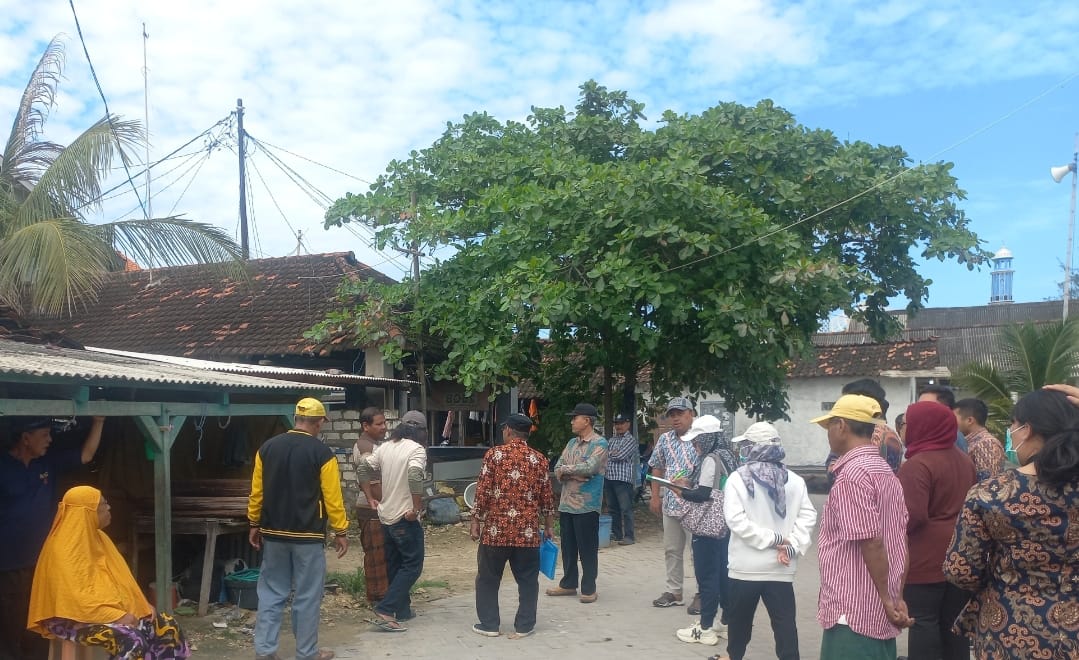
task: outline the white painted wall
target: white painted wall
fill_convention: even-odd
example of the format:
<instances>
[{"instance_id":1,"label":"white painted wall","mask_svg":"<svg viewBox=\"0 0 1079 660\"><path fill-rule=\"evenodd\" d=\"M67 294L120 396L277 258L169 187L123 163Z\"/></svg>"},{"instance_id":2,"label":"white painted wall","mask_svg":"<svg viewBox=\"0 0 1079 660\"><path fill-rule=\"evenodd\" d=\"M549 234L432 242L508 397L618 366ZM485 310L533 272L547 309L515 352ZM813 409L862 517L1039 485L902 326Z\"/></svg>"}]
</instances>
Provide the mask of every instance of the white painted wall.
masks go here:
<instances>
[{"instance_id":1,"label":"white painted wall","mask_svg":"<svg viewBox=\"0 0 1079 660\"><path fill-rule=\"evenodd\" d=\"M829 452L826 432L823 428L808 421L823 414L822 404L834 402L840 396L843 385L858 379L854 377L822 377L818 378L794 379L789 382L788 396L789 406L787 413L792 421L777 420L773 422L783 440L788 465L795 466L823 465ZM877 378L885 391L890 405L887 417L890 423L914 401L913 378ZM757 420L748 416L742 410L735 414L735 435L743 433L748 426ZM719 400L716 396L706 395L701 400Z\"/></svg>"}]
</instances>

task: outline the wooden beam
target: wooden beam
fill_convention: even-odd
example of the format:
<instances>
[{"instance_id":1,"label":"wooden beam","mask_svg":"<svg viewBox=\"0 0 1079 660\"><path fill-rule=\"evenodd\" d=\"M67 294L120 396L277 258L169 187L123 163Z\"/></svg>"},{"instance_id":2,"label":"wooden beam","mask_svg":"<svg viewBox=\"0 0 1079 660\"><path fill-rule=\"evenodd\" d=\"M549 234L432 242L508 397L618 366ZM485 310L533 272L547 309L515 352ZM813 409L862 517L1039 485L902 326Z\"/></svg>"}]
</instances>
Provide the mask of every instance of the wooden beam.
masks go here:
<instances>
[{"instance_id":1,"label":"wooden beam","mask_svg":"<svg viewBox=\"0 0 1079 660\"><path fill-rule=\"evenodd\" d=\"M155 557L156 607L158 611L172 613L171 591L172 581L172 526L171 503L171 450L176 437L186 418L182 416L171 417L164 415L155 418L148 416L138 416L134 418L135 423L146 438L153 442L157 450L154 457L154 471L155 493L154 509L155 513Z\"/></svg>"},{"instance_id":2,"label":"wooden beam","mask_svg":"<svg viewBox=\"0 0 1079 660\"><path fill-rule=\"evenodd\" d=\"M54 416L59 417L82 416L129 417L155 417L179 415L192 416L238 417L243 416L292 416L295 403L239 404L231 403L143 402L115 401L91 401L42 399L20 399L0 398L0 416Z\"/></svg>"}]
</instances>

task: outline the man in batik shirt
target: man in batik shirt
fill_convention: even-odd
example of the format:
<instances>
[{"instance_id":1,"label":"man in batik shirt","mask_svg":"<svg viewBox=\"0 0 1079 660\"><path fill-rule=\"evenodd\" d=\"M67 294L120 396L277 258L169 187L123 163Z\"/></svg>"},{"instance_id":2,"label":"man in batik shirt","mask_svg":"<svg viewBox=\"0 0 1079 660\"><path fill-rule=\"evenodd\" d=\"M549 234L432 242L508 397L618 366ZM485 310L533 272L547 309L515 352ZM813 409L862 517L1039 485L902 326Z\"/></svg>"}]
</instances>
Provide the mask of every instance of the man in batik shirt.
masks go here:
<instances>
[{"instance_id":1,"label":"man in batik shirt","mask_svg":"<svg viewBox=\"0 0 1079 660\"><path fill-rule=\"evenodd\" d=\"M518 586L519 602L511 639L531 635L536 623L539 587L538 578L540 563L539 552L541 515L544 526L543 536L553 538L552 488L548 475L548 458L526 444L533 421L521 413L510 414L503 428L503 444L486 451L478 481L470 531L472 539L480 542L478 550L478 570L475 584L476 608L479 622L472 627L477 634L493 637L500 635L498 591L507 560Z\"/></svg>"},{"instance_id":2,"label":"man in batik shirt","mask_svg":"<svg viewBox=\"0 0 1079 660\"><path fill-rule=\"evenodd\" d=\"M985 428L988 416L988 408L984 401L976 398L969 398L957 402L954 408L954 413L957 419L959 432L966 437L968 452L975 466L976 477L979 482L999 474L1003 471L1005 458L1004 445Z\"/></svg>"}]
</instances>

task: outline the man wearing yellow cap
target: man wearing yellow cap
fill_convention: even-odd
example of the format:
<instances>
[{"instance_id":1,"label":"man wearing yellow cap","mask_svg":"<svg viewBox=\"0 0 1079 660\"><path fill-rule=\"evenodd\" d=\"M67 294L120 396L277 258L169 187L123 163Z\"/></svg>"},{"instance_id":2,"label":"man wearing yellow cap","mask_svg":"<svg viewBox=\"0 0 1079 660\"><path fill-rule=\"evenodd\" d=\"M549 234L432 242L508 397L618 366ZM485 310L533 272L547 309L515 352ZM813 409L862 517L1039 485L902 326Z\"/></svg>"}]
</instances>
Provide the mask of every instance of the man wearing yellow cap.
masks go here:
<instances>
[{"instance_id":1,"label":"man wearing yellow cap","mask_svg":"<svg viewBox=\"0 0 1079 660\"><path fill-rule=\"evenodd\" d=\"M829 413L810 421L826 429L831 450L839 456L834 465L835 481L823 508L819 540L820 588L818 620L824 629L820 660L855 658L869 660L896 660L896 636L912 623L901 595L908 564L906 529L908 517L901 485L872 441L875 426L884 423L881 405L868 395L842 395Z\"/></svg>"},{"instance_id":2,"label":"man wearing yellow cap","mask_svg":"<svg viewBox=\"0 0 1079 660\"><path fill-rule=\"evenodd\" d=\"M338 557L343 556L349 547L346 535L348 525L343 502L338 464L332 450L317 438L326 419L325 407L318 399L304 398L296 404L294 429L267 440L256 454L248 512L251 545L263 552L257 591L259 604L255 629L256 660L277 660L278 639L285 605L293 589L292 616L297 659L328 660L335 656L332 651L318 649L318 624L326 570L325 545L328 523L333 532Z\"/></svg>"}]
</instances>

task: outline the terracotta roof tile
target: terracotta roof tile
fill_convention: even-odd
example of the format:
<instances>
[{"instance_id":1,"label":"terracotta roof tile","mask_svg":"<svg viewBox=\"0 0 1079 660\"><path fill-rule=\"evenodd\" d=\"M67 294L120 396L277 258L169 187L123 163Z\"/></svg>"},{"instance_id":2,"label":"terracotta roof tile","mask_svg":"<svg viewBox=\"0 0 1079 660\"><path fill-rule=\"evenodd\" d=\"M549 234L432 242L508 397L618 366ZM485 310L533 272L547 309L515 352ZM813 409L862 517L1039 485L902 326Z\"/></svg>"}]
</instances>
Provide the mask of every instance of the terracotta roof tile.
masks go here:
<instances>
[{"instance_id":1,"label":"terracotta roof tile","mask_svg":"<svg viewBox=\"0 0 1079 660\"><path fill-rule=\"evenodd\" d=\"M812 358L797 361L791 366L790 377L855 376L874 376L883 371L916 371L933 369L940 366L935 337L921 340L847 345L815 345Z\"/></svg>"},{"instance_id":2,"label":"terracotta roof tile","mask_svg":"<svg viewBox=\"0 0 1079 660\"><path fill-rule=\"evenodd\" d=\"M224 277L219 269L205 266L186 266L160 270L110 273L96 303L66 319L32 319L35 325L45 330L63 333L82 344L124 350L211 359L228 357L240 360L264 355L296 355L326 352L303 337L304 332L331 310L340 307L334 295L341 278L393 282L390 278L355 260L351 253L331 253L255 260L248 262L249 278L240 280ZM343 350L360 348L338 337L335 348Z\"/></svg>"}]
</instances>

